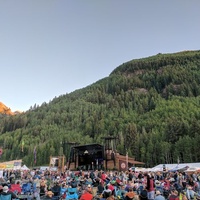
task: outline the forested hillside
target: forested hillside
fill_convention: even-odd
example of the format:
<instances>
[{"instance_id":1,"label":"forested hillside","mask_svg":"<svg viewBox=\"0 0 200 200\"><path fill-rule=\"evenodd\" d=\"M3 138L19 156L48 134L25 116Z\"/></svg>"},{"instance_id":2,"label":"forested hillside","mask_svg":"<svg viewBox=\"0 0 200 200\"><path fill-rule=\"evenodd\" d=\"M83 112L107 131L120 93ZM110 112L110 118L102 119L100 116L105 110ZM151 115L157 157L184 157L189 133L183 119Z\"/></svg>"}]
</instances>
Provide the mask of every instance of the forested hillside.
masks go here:
<instances>
[{"instance_id":1,"label":"forested hillside","mask_svg":"<svg viewBox=\"0 0 200 200\"><path fill-rule=\"evenodd\" d=\"M134 60L124 63L118 67L107 77L85 88L55 98L51 101L40 106L34 105L28 112L13 116L0 116L0 144L3 149L1 160L9 160L22 158L27 165L32 166L34 159L33 151L36 146L37 152L37 165L48 164L50 155L54 155L68 154L68 147L67 142L77 142L81 144L94 143L103 143L101 137L109 135L118 137L117 148L118 152L124 154L127 150L129 155L140 161L145 162L147 167L151 167L157 164L164 163L176 163L178 158L182 162L200 162L200 156L199 146L200 140L200 51L187 51L171 54L160 54L146 58Z\"/></svg>"}]
</instances>

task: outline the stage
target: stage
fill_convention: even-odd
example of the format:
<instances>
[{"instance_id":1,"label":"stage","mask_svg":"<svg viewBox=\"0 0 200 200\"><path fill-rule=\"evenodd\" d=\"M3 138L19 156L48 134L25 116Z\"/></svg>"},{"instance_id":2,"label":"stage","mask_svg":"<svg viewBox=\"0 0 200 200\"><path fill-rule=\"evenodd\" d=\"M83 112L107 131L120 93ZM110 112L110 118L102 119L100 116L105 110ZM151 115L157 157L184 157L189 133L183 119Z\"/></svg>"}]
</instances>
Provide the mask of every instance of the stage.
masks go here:
<instances>
[{"instance_id":1,"label":"stage","mask_svg":"<svg viewBox=\"0 0 200 200\"><path fill-rule=\"evenodd\" d=\"M87 145L83 145L75 146L72 148L73 152L73 154L72 152L73 158L70 160L74 161L74 167L78 169L87 170L103 169L104 155L104 148L102 145L98 144L89 144Z\"/></svg>"}]
</instances>

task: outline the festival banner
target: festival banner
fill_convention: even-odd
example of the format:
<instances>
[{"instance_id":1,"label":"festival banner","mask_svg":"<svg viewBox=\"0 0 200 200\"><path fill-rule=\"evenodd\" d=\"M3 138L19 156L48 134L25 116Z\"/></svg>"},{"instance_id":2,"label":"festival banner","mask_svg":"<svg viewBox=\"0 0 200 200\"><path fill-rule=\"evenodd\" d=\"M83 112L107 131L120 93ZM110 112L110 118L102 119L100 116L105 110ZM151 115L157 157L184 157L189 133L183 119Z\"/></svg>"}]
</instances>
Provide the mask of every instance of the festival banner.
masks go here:
<instances>
[{"instance_id":1,"label":"festival banner","mask_svg":"<svg viewBox=\"0 0 200 200\"><path fill-rule=\"evenodd\" d=\"M126 171L127 167L126 161L123 160L119 160L119 167L120 171Z\"/></svg>"}]
</instances>

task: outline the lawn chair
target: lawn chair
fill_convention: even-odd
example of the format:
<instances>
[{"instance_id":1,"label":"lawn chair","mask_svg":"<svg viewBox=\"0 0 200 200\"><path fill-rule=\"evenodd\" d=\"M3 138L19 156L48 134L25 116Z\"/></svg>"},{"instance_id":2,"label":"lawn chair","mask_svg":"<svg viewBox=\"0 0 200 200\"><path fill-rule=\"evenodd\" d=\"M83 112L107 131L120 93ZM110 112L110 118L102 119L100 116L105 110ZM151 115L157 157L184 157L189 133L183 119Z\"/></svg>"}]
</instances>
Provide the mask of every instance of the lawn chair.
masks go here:
<instances>
[{"instance_id":1,"label":"lawn chair","mask_svg":"<svg viewBox=\"0 0 200 200\"><path fill-rule=\"evenodd\" d=\"M0 200L11 200L12 198L11 194L3 195L2 193L0 196Z\"/></svg>"},{"instance_id":2,"label":"lawn chair","mask_svg":"<svg viewBox=\"0 0 200 200\"><path fill-rule=\"evenodd\" d=\"M66 194L66 200L78 200L77 188L68 188Z\"/></svg>"}]
</instances>

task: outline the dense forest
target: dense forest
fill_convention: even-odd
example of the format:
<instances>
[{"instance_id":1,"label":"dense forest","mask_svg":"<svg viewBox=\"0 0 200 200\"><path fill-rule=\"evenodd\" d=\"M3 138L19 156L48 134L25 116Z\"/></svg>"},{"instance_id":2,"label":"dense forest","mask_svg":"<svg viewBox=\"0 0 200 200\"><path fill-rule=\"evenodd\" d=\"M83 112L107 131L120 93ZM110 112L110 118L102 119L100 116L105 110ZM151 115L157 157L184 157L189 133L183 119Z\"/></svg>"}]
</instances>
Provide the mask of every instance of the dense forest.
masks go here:
<instances>
[{"instance_id":1,"label":"dense forest","mask_svg":"<svg viewBox=\"0 0 200 200\"><path fill-rule=\"evenodd\" d=\"M22 159L28 166L49 164L49 156L69 155L69 149L68 142L76 142L81 144L96 143L103 144L102 137L110 135L118 137L117 147L117 151L124 155L128 151L129 155L137 160L145 163L145 167L152 167L161 163L176 163L178 158L182 162L200 162L200 156L199 146L200 140L200 51L185 51L171 54L159 54L150 57L132 60L121 65L115 69L109 76L86 87L75 91L69 94L65 94L55 98L49 102L38 105L31 106L29 110L23 113L13 116L0 115L0 145L3 150L1 161L16 159ZM37 163L34 165L34 151L35 147L37 151Z\"/></svg>"}]
</instances>

